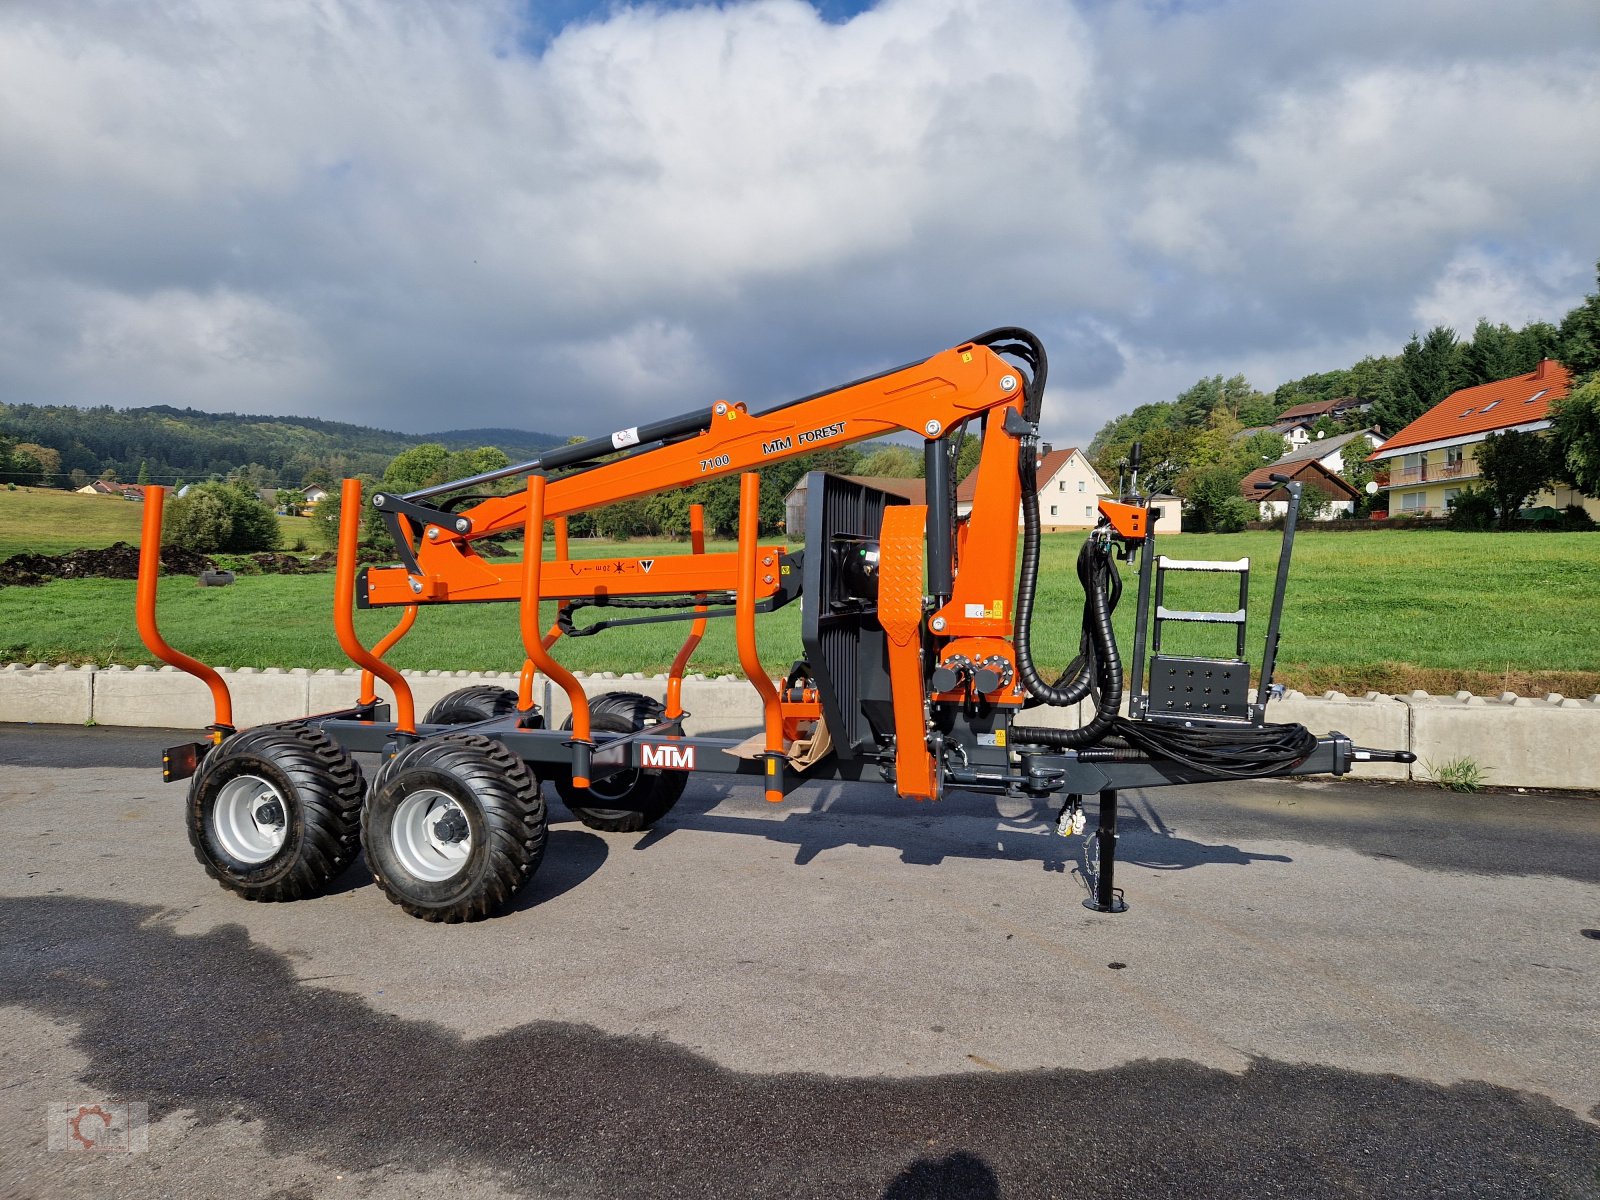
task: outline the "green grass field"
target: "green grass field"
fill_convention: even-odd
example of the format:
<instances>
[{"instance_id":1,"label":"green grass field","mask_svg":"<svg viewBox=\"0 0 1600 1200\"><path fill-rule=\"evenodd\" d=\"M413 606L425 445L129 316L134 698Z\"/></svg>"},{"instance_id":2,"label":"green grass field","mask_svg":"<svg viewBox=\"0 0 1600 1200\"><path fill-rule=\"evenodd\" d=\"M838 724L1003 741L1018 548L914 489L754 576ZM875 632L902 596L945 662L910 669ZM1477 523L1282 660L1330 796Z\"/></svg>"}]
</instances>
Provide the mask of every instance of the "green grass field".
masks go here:
<instances>
[{"instance_id":1,"label":"green grass field","mask_svg":"<svg viewBox=\"0 0 1600 1200\"><path fill-rule=\"evenodd\" d=\"M1587 695L1600 690L1600 637L1596 637L1596 597L1600 595L1600 534L1455 534L1433 530L1305 534L1296 544L1277 678L1303 690L1470 690ZM330 617L332 577L242 577L229 589L200 589L185 577L162 581L162 627L174 645L220 666L348 666L335 641ZM29 588L0 588L0 661L151 663L133 628L133 583L85 579ZM464 605L424 609L415 630L389 657L401 668L511 670L522 660L514 606ZM1041 665L1058 670L1075 652L1082 600L1074 568L1080 535L1050 535L1045 540L1034 647ZM687 626L663 625L613 631L559 645L559 658L575 669L656 672L666 669ZM1279 541L1273 532L1182 536L1161 539L1161 551L1183 558L1251 558L1254 598L1246 656L1259 660ZM763 662L775 672L799 655L799 605L759 619ZM1226 577L1185 577L1167 598L1173 607L1231 608ZM713 674L738 671L730 621L715 622L690 669ZM1169 649L1218 652L1232 648L1213 627L1169 642ZM357 624L370 644L391 624L393 613L360 613ZM1132 573L1117 623L1125 654L1131 646ZM622 549L612 543L575 543L575 554L610 557ZM683 553L683 544L634 543L627 554ZM83 497L86 503L125 509L136 519L138 505ZM0 546L18 543L18 531L2 523Z\"/></svg>"},{"instance_id":2,"label":"green grass field","mask_svg":"<svg viewBox=\"0 0 1600 1200\"><path fill-rule=\"evenodd\" d=\"M24 552L54 555L81 548L102 548L118 541L138 544L143 512L142 504L108 496L88 496L54 489L18 488L15 492L0 488L0 560ZM316 550L310 519L279 517L285 550L294 546L297 540L302 540Z\"/></svg>"}]
</instances>

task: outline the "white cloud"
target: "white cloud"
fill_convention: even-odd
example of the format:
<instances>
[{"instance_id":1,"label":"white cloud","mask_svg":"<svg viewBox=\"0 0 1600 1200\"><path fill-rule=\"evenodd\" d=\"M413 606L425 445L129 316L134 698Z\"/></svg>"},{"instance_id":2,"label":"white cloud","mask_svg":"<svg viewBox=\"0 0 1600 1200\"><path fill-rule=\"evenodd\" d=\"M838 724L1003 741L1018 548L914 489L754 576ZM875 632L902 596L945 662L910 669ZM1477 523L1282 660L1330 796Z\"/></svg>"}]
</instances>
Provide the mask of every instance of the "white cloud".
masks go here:
<instances>
[{"instance_id":1,"label":"white cloud","mask_svg":"<svg viewBox=\"0 0 1600 1200\"><path fill-rule=\"evenodd\" d=\"M79 0L16 1L0 9L0 398L261 408L413 428L506 424L578 433L603 431L728 396L762 404L930 352L993 324L1030 324L1057 350L1046 430L1058 442L1084 441L1113 412L1172 393L1203 374L1244 370L1261 386L1401 344L1416 322L1555 318L1593 283L1586 266L1599 253L1600 39L1589 0L1556 0L1522 11L1479 0L1283 4L1243 0L1177 11L1127 0L1076 8L1063 0L890 0L844 24L827 24L799 0L669 9L619 6L530 49L512 1L340 0L252 5L193 0L110 6Z\"/></svg>"}]
</instances>

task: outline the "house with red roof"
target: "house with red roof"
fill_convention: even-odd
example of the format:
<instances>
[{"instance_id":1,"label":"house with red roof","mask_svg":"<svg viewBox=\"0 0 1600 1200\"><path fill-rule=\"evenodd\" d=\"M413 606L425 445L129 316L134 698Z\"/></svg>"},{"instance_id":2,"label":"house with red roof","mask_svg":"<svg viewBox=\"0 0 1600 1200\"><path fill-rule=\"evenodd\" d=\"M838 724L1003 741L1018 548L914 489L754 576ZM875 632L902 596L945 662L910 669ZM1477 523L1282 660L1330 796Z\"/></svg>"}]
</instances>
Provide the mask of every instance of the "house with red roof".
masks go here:
<instances>
[{"instance_id":1,"label":"house with red roof","mask_svg":"<svg viewBox=\"0 0 1600 1200\"><path fill-rule=\"evenodd\" d=\"M1036 475L1041 530L1045 532L1074 531L1092 528L1098 520L1098 501L1115 494L1081 450L1075 447L1056 449L1049 443L1041 443L1036 458ZM1181 525L1182 502L1174 497L1163 497L1155 506L1161 509L1156 532L1177 532ZM977 484L977 472L975 468L958 486L956 496L958 518L966 519L972 510ZM1019 506L1018 525L1023 521Z\"/></svg>"},{"instance_id":2,"label":"house with red roof","mask_svg":"<svg viewBox=\"0 0 1600 1200\"><path fill-rule=\"evenodd\" d=\"M1390 515L1446 515L1449 501L1481 476L1475 461L1477 448L1490 434L1510 431L1539 432L1549 429L1551 403L1569 394L1572 374L1562 363L1546 358L1530 373L1457 391L1390 437L1370 457L1388 472L1387 490ZM1570 489L1559 487L1535 497L1534 506L1581 504L1594 516L1600 517L1600 501L1588 499Z\"/></svg>"},{"instance_id":3,"label":"house with red roof","mask_svg":"<svg viewBox=\"0 0 1600 1200\"><path fill-rule=\"evenodd\" d=\"M1353 486L1314 457L1305 457L1291 461L1279 461L1254 470L1241 480L1240 491L1245 498L1258 505L1261 520L1266 521L1286 514L1290 497L1282 482L1271 478L1276 474L1303 485L1302 496L1314 490L1327 497L1328 503L1315 517L1320 520L1331 520L1350 516L1360 494Z\"/></svg>"}]
</instances>

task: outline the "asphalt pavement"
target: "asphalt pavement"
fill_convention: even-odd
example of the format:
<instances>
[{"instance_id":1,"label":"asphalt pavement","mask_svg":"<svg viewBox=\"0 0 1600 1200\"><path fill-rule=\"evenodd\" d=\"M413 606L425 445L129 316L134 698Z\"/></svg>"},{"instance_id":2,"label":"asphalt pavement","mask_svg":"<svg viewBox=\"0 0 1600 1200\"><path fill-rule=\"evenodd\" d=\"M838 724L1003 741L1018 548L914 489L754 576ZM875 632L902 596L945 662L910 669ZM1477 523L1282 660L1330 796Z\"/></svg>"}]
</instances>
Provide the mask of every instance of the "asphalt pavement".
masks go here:
<instances>
[{"instance_id":1,"label":"asphalt pavement","mask_svg":"<svg viewBox=\"0 0 1600 1200\"><path fill-rule=\"evenodd\" d=\"M160 783L158 749L192 733L0 725L0 1117L0 1194L9 1197L656 1197L1600 1197L1600 800L1585 796L1480 794L1324 780L1167 789L1125 796L1120 882L1132 907L1120 916L1086 912L1083 840L1056 837L1051 813L1020 802L968 796L917 806L881 786L817 784L773 807L753 788L692 782L677 810L647 835L596 834L554 803L546 863L507 915L471 926L429 926L390 906L358 863L322 898L282 906L245 903L204 876L182 833L183 786ZM132 1154L47 1149L49 1105L147 1105L148 1151Z\"/></svg>"}]
</instances>

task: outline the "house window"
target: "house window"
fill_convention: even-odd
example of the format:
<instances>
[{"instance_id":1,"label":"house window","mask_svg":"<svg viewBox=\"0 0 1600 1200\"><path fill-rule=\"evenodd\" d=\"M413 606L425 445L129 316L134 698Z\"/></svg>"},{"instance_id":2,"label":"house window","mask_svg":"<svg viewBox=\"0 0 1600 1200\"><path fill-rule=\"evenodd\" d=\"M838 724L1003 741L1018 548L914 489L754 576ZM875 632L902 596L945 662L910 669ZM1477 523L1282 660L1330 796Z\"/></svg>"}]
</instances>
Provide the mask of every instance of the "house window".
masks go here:
<instances>
[{"instance_id":1,"label":"house window","mask_svg":"<svg viewBox=\"0 0 1600 1200\"><path fill-rule=\"evenodd\" d=\"M1093 514L1093 506L1086 505L1084 510L1086 518L1092 518Z\"/></svg>"},{"instance_id":2,"label":"house window","mask_svg":"<svg viewBox=\"0 0 1600 1200\"><path fill-rule=\"evenodd\" d=\"M1426 493L1418 491L1403 494L1401 501L1401 507L1403 511L1412 511L1424 509Z\"/></svg>"},{"instance_id":3,"label":"house window","mask_svg":"<svg viewBox=\"0 0 1600 1200\"><path fill-rule=\"evenodd\" d=\"M1460 495L1461 489L1455 488L1446 488L1443 495L1445 507L1448 509L1456 498Z\"/></svg>"},{"instance_id":4,"label":"house window","mask_svg":"<svg viewBox=\"0 0 1600 1200\"><path fill-rule=\"evenodd\" d=\"M1501 402L1497 399L1482 407L1481 413L1488 413Z\"/></svg>"},{"instance_id":5,"label":"house window","mask_svg":"<svg viewBox=\"0 0 1600 1200\"><path fill-rule=\"evenodd\" d=\"M1050 508L1050 515L1053 516L1057 515L1057 506L1052 505Z\"/></svg>"},{"instance_id":6,"label":"house window","mask_svg":"<svg viewBox=\"0 0 1600 1200\"><path fill-rule=\"evenodd\" d=\"M1086 481L1082 480L1078 480L1078 489L1079 493L1086 493Z\"/></svg>"},{"instance_id":7,"label":"house window","mask_svg":"<svg viewBox=\"0 0 1600 1200\"><path fill-rule=\"evenodd\" d=\"M1058 482L1058 490L1062 491L1066 491L1066 482L1067 481L1063 480Z\"/></svg>"}]
</instances>

